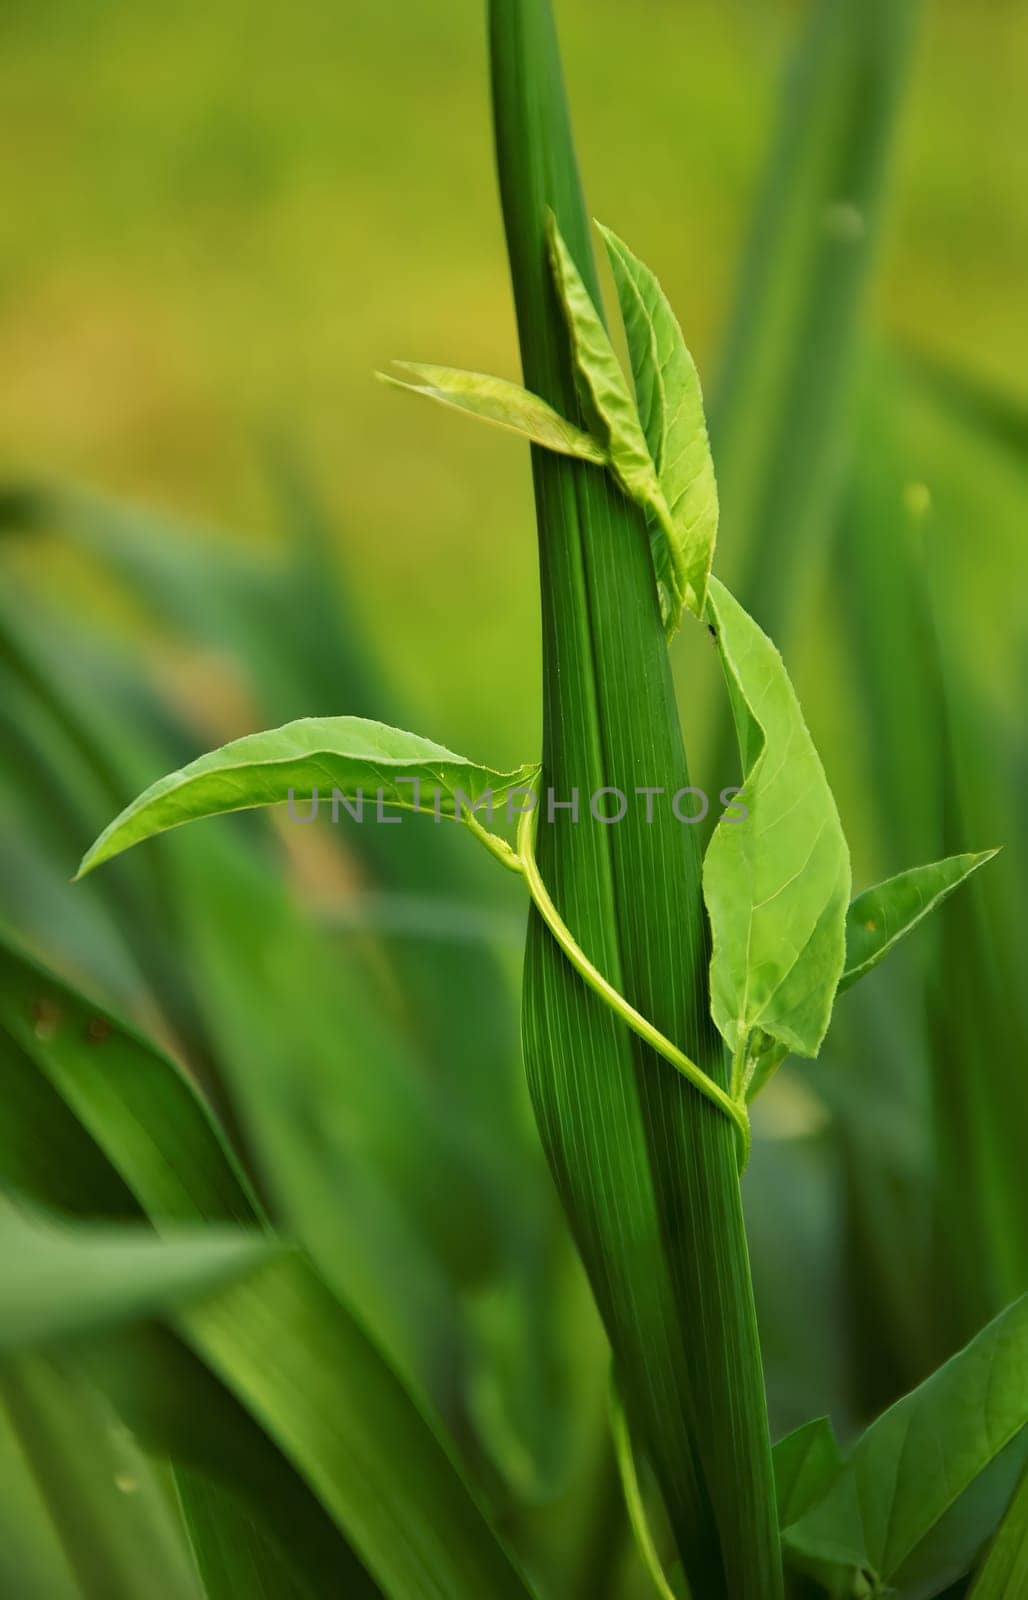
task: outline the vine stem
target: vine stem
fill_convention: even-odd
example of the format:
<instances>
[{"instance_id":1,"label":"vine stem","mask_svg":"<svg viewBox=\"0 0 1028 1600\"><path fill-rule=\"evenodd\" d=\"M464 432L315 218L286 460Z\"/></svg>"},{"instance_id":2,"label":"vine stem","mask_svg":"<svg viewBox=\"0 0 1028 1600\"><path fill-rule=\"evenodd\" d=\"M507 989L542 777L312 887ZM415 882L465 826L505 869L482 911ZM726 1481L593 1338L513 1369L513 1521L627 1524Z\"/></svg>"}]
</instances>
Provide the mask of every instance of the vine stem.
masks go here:
<instances>
[{"instance_id":1,"label":"vine stem","mask_svg":"<svg viewBox=\"0 0 1028 1600\"><path fill-rule=\"evenodd\" d=\"M732 1120L739 1138L739 1170L744 1171L749 1158L751 1139L749 1115L744 1101L734 1099L652 1024L608 981L580 947L558 911L540 874L535 855L535 806L522 813L518 827L516 852L495 836L489 834L469 815L466 820L474 825L472 830L507 867L522 873L538 911L566 957L590 989L646 1043L678 1070L695 1088ZM504 855L495 847L503 846Z\"/></svg>"},{"instance_id":2,"label":"vine stem","mask_svg":"<svg viewBox=\"0 0 1028 1600\"><path fill-rule=\"evenodd\" d=\"M660 1600L678 1600L665 1575L649 1525L635 1463L634 1449L627 1417L613 1369L610 1380L609 1405L610 1425L625 1504L632 1532L641 1558ZM690 1591L682 1600L692 1600Z\"/></svg>"}]
</instances>

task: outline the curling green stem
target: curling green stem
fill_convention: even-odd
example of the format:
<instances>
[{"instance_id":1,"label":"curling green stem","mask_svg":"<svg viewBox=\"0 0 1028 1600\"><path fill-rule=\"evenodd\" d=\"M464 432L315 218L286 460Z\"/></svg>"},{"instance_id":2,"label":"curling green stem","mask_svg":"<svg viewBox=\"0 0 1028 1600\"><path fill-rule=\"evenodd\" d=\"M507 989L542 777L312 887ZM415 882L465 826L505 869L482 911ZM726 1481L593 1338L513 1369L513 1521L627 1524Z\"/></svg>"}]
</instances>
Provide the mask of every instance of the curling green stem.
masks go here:
<instances>
[{"instance_id":1,"label":"curling green stem","mask_svg":"<svg viewBox=\"0 0 1028 1600\"><path fill-rule=\"evenodd\" d=\"M569 961L589 987L646 1043L669 1062L702 1094L733 1121L739 1136L739 1167L742 1172L748 1161L751 1141L749 1115L744 1102L735 1100L628 1002L598 970L580 947L560 915L539 872L535 856L535 807L522 814L518 827L516 856L537 909Z\"/></svg>"},{"instance_id":2,"label":"curling green stem","mask_svg":"<svg viewBox=\"0 0 1028 1600\"><path fill-rule=\"evenodd\" d=\"M678 1600L666 1577L650 1530L637 1473L630 1429L613 1369L610 1382L609 1409L611 1430L624 1499L631 1529L641 1558L660 1600Z\"/></svg>"},{"instance_id":3,"label":"curling green stem","mask_svg":"<svg viewBox=\"0 0 1028 1600\"><path fill-rule=\"evenodd\" d=\"M523 864L519 856L504 838L490 832L480 824L472 811L464 810L461 814L460 818L473 834L484 846L504 867L517 873L523 873Z\"/></svg>"}]
</instances>

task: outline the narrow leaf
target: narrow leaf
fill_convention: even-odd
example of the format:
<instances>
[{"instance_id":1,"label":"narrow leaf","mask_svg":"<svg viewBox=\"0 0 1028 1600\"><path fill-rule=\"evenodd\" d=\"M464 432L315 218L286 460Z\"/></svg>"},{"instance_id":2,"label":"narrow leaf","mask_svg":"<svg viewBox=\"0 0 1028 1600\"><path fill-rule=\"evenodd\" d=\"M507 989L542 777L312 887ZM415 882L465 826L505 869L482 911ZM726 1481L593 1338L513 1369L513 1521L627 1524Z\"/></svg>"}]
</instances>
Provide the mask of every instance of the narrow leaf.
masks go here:
<instances>
[{"instance_id":1,"label":"narrow leaf","mask_svg":"<svg viewBox=\"0 0 1028 1600\"><path fill-rule=\"evenodd\" d=\"M769 1049L772 1041L803 1056L815 1056L826 1031L845 954L845 917L850 885L849 855L832 794L780 654L720 581L711 578L709 606L736 719L743 764L743 785L739 800L748 813L742 821L721 821L713 835L704 864L704 889L712 927L711 991L713 1015L720 1031L737 1057L753 1048Z\"/></svg>"},{"instance_id":2,"label":"narrow leaf","mask_svg":"<svg viewBox=\"0 0 1028 1600\"><path fill-rule=\"evenodd\" d=\"M849 987L881 961L895 945L975 871L998 853L995 849L961 854L903 872L861 893L850 905L846 921L846 962L839 984L839 992Z\"/></svg>"},{"instance_id":3,"label":"narrow leaf","mask_svg":"<svg viewBox=\"0 0 1028 1600\"><path fill-rule=\"evenodd\" d=\"M3 1261L4 1295L0 1313L0 1353L61 1341L115 1324L168 1313L184 1303L204 1297L266 1260L275 1248L267 1238L226 1228L183 1231L160 1239L145 1227L56 1226L7 1204L0 1215L0 1257Z\"/></svg>"},{"instance_id":4,"label":"narrow leaf","mask_svg":"<svg viewBox=\"0 0 1028 1600\"><path fill-rule=\"evenodd\" d=\"M718 497L699 377L679 324L657 278L610 229L600 226L614 275L627 341L639 414L670 516L671 563L682 592L679 598L698 616L702 616L718 525Z\"/></svg>"},{"instance_id":5,"label":"narrow leaf","mask_svg":"<svg viewBox=\"0 0 1028 1600\"><path fill-rule=\"evenodd\" d=\"M607 463L607 453L588 433L567 421L541 398L518 385L492 376L429 364L396 362L396 366L412 376L408 382L386 374L379 376L396 387L409 390L519 433L539 445L554 451L602 465Z\"/></svg>"},{"instance_id":6,"label":"narrow leaf","mask_svg":"<svg viewBox=\"0 0 1028 1600\"><path fill-rule=\"evenodd\" d=\"M175 1327L220 1390L223 1385L256 1424L261 1450L271 1446L291 1462L300 1496L313 1493L380 1586L414 1600L436 1600L441 1592L465 1600L485 1595L525 1600L530 1591L467 1484L441 1424L421 1410L364 1328L304 1259L290 1253L268 1262L254 1275L253 1294L244 1294L245 1281L179 1313ZM245 1214L248 1198L215 1138L200 1102L170 1060L110 1014L100 1014L71 988L0 940L0 1023L26 1054L0 1052L0 1088L5 1093L32 1066L56 1088L80 1121L82 1147L92 1161L99 1149L133 1191L162 1234L170 1223ZM21 1126L42 1147L50 1138L48 1095L22 1113ZM247 1435L244 1460L236 1465L239 1440L224 1443L233 1476L247 1486L255 1443ZM7 1152L0 1138L0 1180L7 1179ZM79 1208L89 1210L91 1197L80 1184ZM404 1461L411 1471L397 1475L396 1461ZM39 1175L53 1167L40 1159Z\"/></svg>"},{"instance_id":7,"label":"narrow leaf","mask_svg":"<svg viewBox=\"0 0 1028 1600\"><path fill-rule=\"evenodd\" d=\"M961 1575L997 1526L1028 1457L1028 1296L1024 1296L988 1325L969 1345L881 1416L859 1440L845 1468L824 1496L786 1532L786 1544L801 1557L830 1561L849 1560L860 1567L863 1557L882 1583L911 1584L911 1593L931 1596ZM989 1493L975 1492L983 1482Z\"/></svg>"},{"instance_id":8,"label":"narrow leaf","mask_svg":"<svg viewBox=\"0 0 1028 1600\"><path fill-rule=\"evenodd\" d=\"M107 827L84 857L79 869L79 877L140 841L195 819L286 802L293 796L306 800L317 794L328 800L334 789L355 803L382 804L412 811L421 810L451 817L480 801L502 808L513 792L530 784L538 769L528 765L504 774L470 761L425 738L357 717L305 718L281 728L237 739L152 784Z\"/></svg>"}]
</instances>

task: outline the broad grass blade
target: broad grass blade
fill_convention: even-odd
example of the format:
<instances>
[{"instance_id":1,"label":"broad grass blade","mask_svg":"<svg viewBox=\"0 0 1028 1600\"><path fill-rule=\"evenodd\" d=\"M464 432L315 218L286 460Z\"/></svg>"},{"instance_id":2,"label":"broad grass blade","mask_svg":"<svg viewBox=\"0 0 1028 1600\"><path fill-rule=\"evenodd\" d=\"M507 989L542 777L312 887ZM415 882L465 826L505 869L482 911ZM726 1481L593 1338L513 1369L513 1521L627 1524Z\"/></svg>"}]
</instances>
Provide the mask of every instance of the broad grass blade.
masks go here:
<instances>
[{"instance_id":1,"label":"broad grass blade","mask_svg":"<svg viewBox=\"0 0 1028 1600\"><path fill-rule=\"evenodd\" d=\"M235 1397L326 1508L361 1560L389 1595L427 1597L442 1584L455 1596L475 1600L483 1593L524 1598L531 1592L497 1539L433 1423L428 1422L355 1319L303 1260L285 1257L257 1275L254 1296L236 1300L233 1290L179 1318L179 1334ZM0 962L0 1019L25 1055L0 1060L5 1076L27 1058L73 1110L85 1143L96 1147L131 1189L141 1209L160 1227L185 1221L254 1215L253 1204L203 1106L171 1063L139 1036L7 946ZM32 1133L45 1146L48 1128L40 1117ZM413 1477L396 1478L396 1460L409 1463ZM33 1021L41 1010L49 1020L41 1035Z\"/></svg>"},{"instance_id":2,"label":"broad grass blade","mask_svg":"<svg viewBox=\"0 0 1028 1600\"><path fill-rule=\"evenodd\" d=\"M627 1033L579 982L539 920L532 919L526 961L523 1029L529 1077L543 1140L616 1355L634 1430L654 1466L690 1583L709 1599L744 1593L758 1600L782 1593L766 1413L731 1128L727 1119ZM545 703L543 778L560 799L649 783L674 790L688 783L643 517L603 471L536 451L533 456L542 586ZM640 807L615 828L572 822L566 810L540 829L539 863L562 914L587 953L634 1004L710 1074L723 1080L725 1061L706 1007L707 947L696 844L666 809L647 826ZM570 137L550 8L544 0L494 0L490 8L494 107L499 172L526 384L569 418L579 415L566 333L547 262L546 221L550 209L594 307L598 294Z\"/></svg>"}]
</instances>

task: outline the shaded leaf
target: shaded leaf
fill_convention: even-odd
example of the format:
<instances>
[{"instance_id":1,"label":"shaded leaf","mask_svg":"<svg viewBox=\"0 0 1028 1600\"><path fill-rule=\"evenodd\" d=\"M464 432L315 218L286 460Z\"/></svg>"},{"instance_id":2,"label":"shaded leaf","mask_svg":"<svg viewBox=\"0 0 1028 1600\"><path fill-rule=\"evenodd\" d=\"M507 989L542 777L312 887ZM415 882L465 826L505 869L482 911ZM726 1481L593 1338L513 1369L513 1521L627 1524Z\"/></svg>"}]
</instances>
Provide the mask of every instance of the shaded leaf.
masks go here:
<instances>
[{"instance_id":1,"label":"shaded leaf","mask_svg":"<svg viewBox=\"0 0 1028 1600\"><path fill-rule=\"evenodd\" d=\"M512 793L532 782L538 768L527 765L507 774L473 763L422 737L357 717L305 718L280 728L237 739L152 784L107 827L83 858L78 877L144 839L191 820L315 796L330 798L334 789L361 807L383 805L432 813L438 795L439 814L451 817L480 801L503 807Z\"/></svg>"},{"instance_id":2,"label":"shaded leaf","mask_svg":"<svg viewBox=\"0 0 1028 1600\"><path fill-rule=\"evenodd\" d=\"M846 921L846 963L838 985L840 993L878 964L895 945L978 868L997 854L996 849L953 856L937 862L905 871L861 893L850 905Z\"/></svg>"},{"instance_id":3,"label":"shaded leaf","mask_svg":"<svg viewBox=\"0 0 1028 1600\"><path fill-rule=\"evenodd\" d=\"M735 716L743 767L743 786L738 800L748 811L744 820L718 824L704 862L704 889L712 926L711 995L714 1020L736 1058L777 1045L805 1056L816 1055L827 1028L845 953L845 919L850 883L849 855L832 794L781 657L772 643L719 581L711 578L709 605Z\"/></svg>"},{"instance_id":4,"label":"shaded leaf","mask_svg":"<svg viewBox=\"0 0 1028 1600\"><path fill-rule=\"evenodd\" d=\"M437 1600L440 1592L461 1600L478 1600L482 1594L524 1600L530 1592L473 1494L437 1419L426 1417L352 1313L300 1257L286 1255L256 1272L253 1295L239 1297L242 1283L181 1314L175 1327L203 1364L240 1403L269 1443L291 1463L299 1483L322 1503L368 1570L386 1591L416 1600ZM99 1013L74 990L0 940L0 1020L67 1101L93 1141L126 1181L159 1229L200 1216L219 1219L245 1211L249 1202L199 1100L170 1060L108 1013ZM44 1145L48 1135L44 1097L32 1136ZM5 1080L12 1064L0 1053L0 1070ZM243 1435L248 1460L254 1445ZM246 1484L250 1466L237 1469Z\"/></svg>"},{"instance_id":5,"label":"shaded leaf","mask_svg":"<svg viewBox=\"0 0 1028 1600\"><path fill-rule=\"evenodd\" d=\"M600 226L614 275L627 341L639 414L670 517L668 561L671 571L658 572L658 581L672 587L679 609L670 620L677 625L683 603L702 617L718 525L718 496L698 374L674 313L656 277L610 229Z\"/></svg>"},{"instance_id":6,"label":"shaded leaf","mask_svg":"<svg viewBox=\"0 0 1028 1600\"><path fill-rule=\"evenodd\" d=\"M86 1600L135 1600L154 1592L155 1575L159 1575L161 1600L202 1600L202 1591L181 1526L158 1474L100 1394L76 1376L55 1367L38 1354L20 1354L0 1368L0 1399L6 1406L25 1455L31 1465L75 1580L74 1593ZM22 1594L21 1580L11 1594Z\"/></svg>"},{"instance_id":7,"label":"shaded leaf","mask_svg":"<svg viewBox=\"0 0 1028 1600\"><path fill-rule=\"evenodd\" d=\"M829 1417L820 1417L799 1427L775 1444L773 1454L779 1522L783 1528L795 1521L813 1504L823 1498L828 1489L843 1469L843 1459Z\"/></svg>"},{"instance_id":8,"label":"shaded leaf","mask_svg":"<svg viewBox=\"0 0 1028 1600\"><path fill-rule=\"evenodd\" d=\"M1024 1600L1028 1595L1028 1473L1024 1473L969 1594L968 1600Z\"/></svg>"},{"instance_id":9,"label":"shaded leaf","mask_svg":"<svg viewBox=\"0 0 1028 1600\"><path fill-rule=\"evenodd\" d=\"M606 452L588 433L567 421L551 406L519 385L492 376L445 367L404 361L393 364L411 376L410 381L400 380L388 374L379 374L383 379L397 387L423 395L521 434L540 446L601 465L607 462Z\"/></svg>"},{"instance_id":10,"label":"shaded leaf","mask_svg":"<svg viewBox=\"0 0 1028 1600\"><path fill-rule=\"evenodd\" d=\"M873 1569L881 1583L893 1583L905 1594L930 1597L962 1574L997 1526L1028 1457L1028 1296L1024 1296L988 1325L974 1340L922 1384L883 1414L858 1441L844 1469L825 1495L786 1532L786 1545L801 1558ZM976 1493L983 1482L988 1493Z\"/></svg>"}]
</instances>

